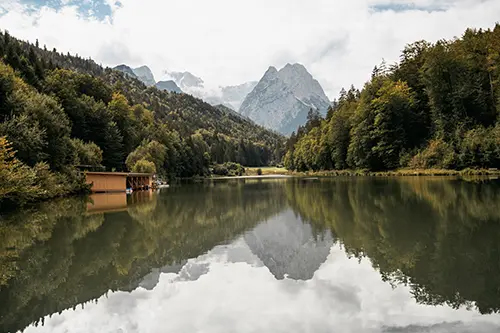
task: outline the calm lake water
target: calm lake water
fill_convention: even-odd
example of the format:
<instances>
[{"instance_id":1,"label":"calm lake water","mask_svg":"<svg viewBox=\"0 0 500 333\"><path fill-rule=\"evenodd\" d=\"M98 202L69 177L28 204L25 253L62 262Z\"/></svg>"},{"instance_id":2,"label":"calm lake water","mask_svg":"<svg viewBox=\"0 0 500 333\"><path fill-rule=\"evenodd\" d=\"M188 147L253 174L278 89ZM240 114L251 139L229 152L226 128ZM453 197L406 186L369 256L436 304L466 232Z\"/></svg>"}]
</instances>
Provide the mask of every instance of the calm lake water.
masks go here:
<instances>
[{"instance_id":1,"label":"calm lake water","mask_svg":"<svg viewBox=\"0 0 500 333\"><path fill-rule=\"evenodd\" d=\"M336 178L328 179L235 180L176 186L154 193L99 195L89 199L75 198L50 202L30 211L3 217L0 226L0 332L326 332L500 332L500 257L500 180L433 178Z\"/></svg>"}]
</instances>

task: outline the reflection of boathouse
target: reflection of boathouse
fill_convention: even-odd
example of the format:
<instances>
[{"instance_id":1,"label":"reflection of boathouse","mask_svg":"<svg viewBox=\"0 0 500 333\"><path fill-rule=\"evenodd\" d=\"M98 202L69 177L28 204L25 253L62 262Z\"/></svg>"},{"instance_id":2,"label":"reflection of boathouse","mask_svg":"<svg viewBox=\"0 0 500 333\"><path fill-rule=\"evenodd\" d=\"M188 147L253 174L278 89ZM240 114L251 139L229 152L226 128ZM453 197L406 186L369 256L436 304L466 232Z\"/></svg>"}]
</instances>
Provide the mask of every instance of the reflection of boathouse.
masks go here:
<instances>
[{"instance_id":1,"label":"reflection of boathouse","mask_svg":"<svg viewBox=\"0 0 500 333\"><path fill-rule=\"evenodd\" d=\"M151 189L153 174L139 173L109 172L85 172L87 184L92 184L92 192L96 193L105 192L124 192L129 188L134 191Z\"/></svg>"},{"instance_id":2,"label":"reflection of boathouse","mask_svg":"<svg viewBox=\"0 0 500 333\"><path fill-rule=\"evenodd\" d=\"M105 213L127 211L131 207L145 204L153 201L153 191L139 191L132 194L133 195L128 195L124 192L102 193L93 194L88 198L90 199L87 203L87 213L91 214L98 213Z\"/></svg>"}]
</instances>

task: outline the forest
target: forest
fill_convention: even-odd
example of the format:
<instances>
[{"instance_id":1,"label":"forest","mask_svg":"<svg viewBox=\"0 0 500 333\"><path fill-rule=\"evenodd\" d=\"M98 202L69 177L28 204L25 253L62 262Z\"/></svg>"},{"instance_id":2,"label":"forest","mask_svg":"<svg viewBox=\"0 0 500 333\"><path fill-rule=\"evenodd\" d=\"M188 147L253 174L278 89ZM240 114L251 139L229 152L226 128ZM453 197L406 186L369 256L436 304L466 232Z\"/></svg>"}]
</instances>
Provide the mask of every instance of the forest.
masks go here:
<instances>
[{"instance_id":1,"label":"forest","mask_svg":"<svg viewBox=\"0 0 500 333\"><path fill-rule=\"evenodd\" d=\"M48 49L44 46L18 40L5 31L0 33L0 184L0 206L11 206L86 190L79 168L98 168L99 170L145 172L157 173L161 178L208 176L212 166L229 162L239 163L246 166L262 166L281 162L284 151L285 138L227 110L216 108L189 95L160 91L122 73L97 65L94 61Z\"/></svg>"},{"instance_id":2,"label":"forest","mask_svg":"<svg viewBox=\"0 0 500 333\"><path fill-rule=\"evenodd\" d=\"M353 87L347 91L343 89L324 119L317 112L311 111L306 124L293 133L288 142L284 163L287 169L300 171L339 170L349 169L356 170L383 171L407 168L412 169L448 169L461 170L469 168L495 169L500 167L500 24L491 30L480 30L468 29L461 38L450 40L441 40L433 44L421 40L405 47L398 64L388 65L384 63L374 68L370 79L361 91Z\"/></svg>"}]
</instances>

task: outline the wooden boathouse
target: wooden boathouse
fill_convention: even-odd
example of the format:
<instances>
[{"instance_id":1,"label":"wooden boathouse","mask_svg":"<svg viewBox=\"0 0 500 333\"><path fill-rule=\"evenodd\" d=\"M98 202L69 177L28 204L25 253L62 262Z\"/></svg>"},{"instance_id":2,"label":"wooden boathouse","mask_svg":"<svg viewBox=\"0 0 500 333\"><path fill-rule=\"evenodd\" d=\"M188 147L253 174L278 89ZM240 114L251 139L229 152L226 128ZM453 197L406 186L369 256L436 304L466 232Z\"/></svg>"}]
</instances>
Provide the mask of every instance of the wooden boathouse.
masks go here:
<instances>
[{"instance_id":1,"label":"wooden boathouse","mask_svg":"<svg viewBox=\"0 0 500 333\"><path fill-rule=\"evenodd\" d=\"M91 190L93 193L116 192L126 192L127 189L132 189L133 191L148 190L152 188L153 174L141 173L111 172L85 172L86 179L86 183L92 186Z\"/></svg>"}]
</instances>

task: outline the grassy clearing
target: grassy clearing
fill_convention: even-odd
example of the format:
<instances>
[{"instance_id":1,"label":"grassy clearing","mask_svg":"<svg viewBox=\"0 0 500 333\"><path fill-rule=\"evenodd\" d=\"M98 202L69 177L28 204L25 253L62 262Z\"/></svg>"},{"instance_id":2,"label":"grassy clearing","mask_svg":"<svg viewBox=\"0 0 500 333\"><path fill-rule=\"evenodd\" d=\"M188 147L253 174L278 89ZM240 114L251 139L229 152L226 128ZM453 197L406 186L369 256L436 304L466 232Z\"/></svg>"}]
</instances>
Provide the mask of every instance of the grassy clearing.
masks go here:
<instances>
[{"instance_id":1,"label":"grassy clearing","mask_svg":"<svg viewBox=\"0 0 500 333\"><path fill-rule=\"evenodd\" d=\"M245 175L248 176L258 175L258 169L262 169L262 175L287 175L291 173L286 169L284 168L274 167L259 167L261 168L255 167L246 167L245 170Z\"/></svg>"}]
</instances>

